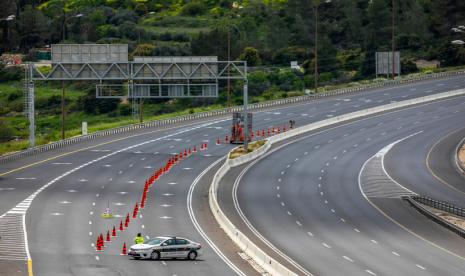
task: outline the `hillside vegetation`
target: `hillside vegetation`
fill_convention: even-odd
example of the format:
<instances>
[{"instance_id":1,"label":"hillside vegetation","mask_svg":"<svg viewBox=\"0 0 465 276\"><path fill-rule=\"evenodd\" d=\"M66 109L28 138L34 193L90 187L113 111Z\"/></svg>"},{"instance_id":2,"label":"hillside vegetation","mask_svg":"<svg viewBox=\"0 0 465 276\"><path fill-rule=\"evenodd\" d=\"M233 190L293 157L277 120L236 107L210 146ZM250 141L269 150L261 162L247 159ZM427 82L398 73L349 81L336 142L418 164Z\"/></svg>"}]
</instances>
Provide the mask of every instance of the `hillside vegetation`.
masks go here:
<instances>
[{"instance_id":1,"label":"hillside vegetation","mask_svg":"<svg viewBox=\"0 0 465 276\"><path fill-rule=\"evenodd\" d=\"M317 6L319 13L319 45L318 49L319 81L321 85L338 85L349 82L360 82L374 77L374 52L391 50L392 18L394 14L395 45L401 56L403 74L434 70L430 68L417 68L416 61L421 59L439 61L442 67L463 65L465 61L465 49L459 45L451 45L452 40L465 39L465 34L450 31L454 27L465 24L465 0L333 0L329 2L314 0L250 0L238 1L216 0L3 0L0 19L15 15L14 20L0 22L2 52L23 53L28 60L36 60L35 49L55 43L128 43L131 55L215 55L224 60L228 58L228 35L231 42L231 59L245 59L251 68L249 78L251 102L298 95L314 86L315 42L315 12ZM131 115L131 103L114 100L95 100L95 85L90 83L66 84L67 135L78 135L81 121L85 120L96 129L135 121ZM27 135L27 125L23 113L21 69L0 67L0 153L24 148L26 144L23 140ZM38 141L42 143L59 139L60 117L60 89L55 82L38 85L37 94L37 123ZM225 83L221 83L220 98L213 100L145 100L144 114L146 118L191 112L226 105ZM232 105L241 103L241 83L233 83ZM290 61L297 61L303 70L289 69Z\"/></svg>"}]
</instances>

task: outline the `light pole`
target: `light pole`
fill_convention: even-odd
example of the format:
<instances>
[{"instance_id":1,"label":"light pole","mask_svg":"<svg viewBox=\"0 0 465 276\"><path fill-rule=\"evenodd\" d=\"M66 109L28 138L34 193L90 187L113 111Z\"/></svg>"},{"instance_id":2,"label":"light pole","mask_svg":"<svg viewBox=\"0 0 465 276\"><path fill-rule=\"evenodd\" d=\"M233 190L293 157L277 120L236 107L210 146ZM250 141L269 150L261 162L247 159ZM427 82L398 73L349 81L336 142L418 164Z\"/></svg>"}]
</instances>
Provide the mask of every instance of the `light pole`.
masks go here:
<instances>
[{"instance_id":1,"label":"light pole","mask_svg":"<svg viewBox=\"0 0 465 276\"><path fill-rule=\"evenodd\" d=\"M395 0L392 0L392 78L395 79ZM400 68L399 69L400 71ZM400 75L400 72L399 73Z\"/></svg>"},{"instance_id":2,"label":"light pole","mask_svg":"<svg viewBox=\"0 0 465 276\"><path fill-rule=\"evenodd\" d=\"M15 19L17 17L14 15L10 15L5 18L1 19L0 20L1 21L5 22L5 26L3 38L3 48L5 52L8 48L9 44L10 33L9 26L9 22ZM6 28L6 32L5 30Z\"/></svg>"},{"instance_id":3,"label":"light pole","mask_svg":"<svg viewBox=\"0 0 465 276\"><path fill-rule=\"evenodd\" d=\"M321 3L321 0L314 0L313 2L314 6L314 10L315 30L315 48L314 52L315 56L315 60L314 75L315 79L314 83L315 93L319 92L318 91L318 22L319 24L318 13L319 7ZM325 0L324 3L329 3L332 1L330 0Z\"/></svg>"}]
</instances>

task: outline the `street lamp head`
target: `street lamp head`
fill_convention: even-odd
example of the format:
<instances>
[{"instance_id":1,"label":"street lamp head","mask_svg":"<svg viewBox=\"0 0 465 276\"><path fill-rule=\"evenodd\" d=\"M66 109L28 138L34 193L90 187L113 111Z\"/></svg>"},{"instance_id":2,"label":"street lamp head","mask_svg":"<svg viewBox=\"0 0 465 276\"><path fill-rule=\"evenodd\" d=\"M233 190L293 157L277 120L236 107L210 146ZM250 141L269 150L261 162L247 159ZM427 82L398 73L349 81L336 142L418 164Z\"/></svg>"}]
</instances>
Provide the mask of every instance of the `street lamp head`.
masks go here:
<instances>
[{"instance_id":1,"label":"street lamp head","mask_svg":"<svg viewBox=\"0 0 465 276\"><path fill-rule=\"evenodd\" d=\"M460 40L455 40L451 42L453 45L464 45L465 43L464 41Z\"/></svg>"}]
</instances>

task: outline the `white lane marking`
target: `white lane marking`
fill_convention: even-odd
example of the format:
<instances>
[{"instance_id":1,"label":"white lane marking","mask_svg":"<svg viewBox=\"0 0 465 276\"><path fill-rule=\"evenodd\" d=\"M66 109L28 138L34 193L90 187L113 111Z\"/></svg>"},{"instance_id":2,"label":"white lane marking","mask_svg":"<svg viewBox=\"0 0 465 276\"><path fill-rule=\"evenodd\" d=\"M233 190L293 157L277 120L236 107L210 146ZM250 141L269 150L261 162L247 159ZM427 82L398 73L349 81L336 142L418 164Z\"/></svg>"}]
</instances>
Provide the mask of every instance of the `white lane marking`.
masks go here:
<instances>
[{"instance_id":1,"label":"white lane marking","mask_svg":"<svg viewBox=\"0 0 465 276\"><path fill-rule=\"evenodd\" d=\"M376 274L370 270L369 271L368 269L364 271L371 275L376 276Z\"/></svg>"},{"instance_id":2,"label":"white lane marking","mask_svg":"<svg viewBox=\"0 0 465 276\"><path fill-rule=\"evenodd\" d=\"M89 214L92 215L95 213L92 211L90 211Z\"/></svg>"},{"instance_id":3,"label":"white lane marking","mask_svg":"<svg viewBox=\"0 0 465 276\"><path fill-rule=\"evenodd\" d=\"M120 206L125 206L126 204L125 203L117 202L112 202L113 205Z\"/></svg>"},{"instance_id":4,"label":"white lane marking","mask_svg":"<svg viewBox=\"0 0 465 276\"><path fill-rule=\"evenodd\" d=\"M302 225L300 221L296 221L296 224L301 227Z\"/></svg>"},{"instance_id":5,"label":"white lane marking","mask_svg":"<svg viewBox=\"0 0 465 276\"><path fill-rule=\"evenodd\" d=\"M319 172L324 173L326 171L323 169Z\"/></svg>"},{"instance_id":6,"label":"white lane marking","mask_svg":"<svg viewBox=\"0 0 465 276\"><path fill-rule=\"evenodd\" d=\"M281 182L283 180L280 178L278 178L278 182Z\"/></svg>"},{"instance_id":7,"label":"white lane marking","mask_svg":"<svg viewBox=\"0 0 465 276\"><path fill-rule=\"evenodd\" d=\"M298 157L297 159L296 157L295 162L299 161Z\"/></svg>"},{"instance_id":8,"label":"white lane marking","mask_svg":"<svg viewBox=\"0 0 465 276\"><path fill-rule=\"evenodd\" d=\"M99 256L95 256L95 258L98 262L99 260Z\"/></svg>"},{"instance_id":9,"label":"white lane marking","mask_svg":"<svg viewBox=\"0 0 465 276\"><path fill-rule=\"evenodd\" d=\"M354 231L358 233L360 233L360 230L356 228L354 228Z\"/></svg>"},{"instance_id":10,"label":"white lane marking","mask_svg":"<svg viewBox=\"0 0 465 276\"><path fill-rule=\"evenodd\" d=\"M393 251L391 253L396 256L400 256L397 252Z\"/></svg>"},{"instance_id":11,"label":"white lane marking","mask_svg":"<svg viewBox=\"0 0 465 276\"><path fill-rule=\"evenodd\" d=\"M152 169L154 167L150 166L145 166L144 169Z\"/></svg>"},{"instance_id":12,"label":"white lane marking","mask_svg":"<svg viewBox=\"0 0 465 276\"><path fill-rule=\"evenodd\" d=\"M4 214L0 216L0 217L4 217L10 215L21 215L22 219L23 231L23 237L28 261L31 259L29 250L28 245L27 232L25 220L25 215L32 202L37 195L50 186L56 182L69 175L83 168L124 151L158 141L164 138L184 133L204 127L204 126L226 121L226 119L222 120L218 120L195 126L191 128L181 130L175 133L167 135L163 137L145 141L119 150L99 157L72 169L55 178L44 185L37 190L16 206L25 206L24 209L19 210L15 207L10 210ZM91 204L95 207L95 201Z\"/></svg>"},{"instance_id":13,"label":"white lane marking","mask_svg":"<svg viewBox=\"0 0 465 276\"><path fill-rule=\"evenodd\" d=\"M144 229L145 229L145 225L141 225L141 228Z\"/></svg>"},{"instance_id":14,"label":"white lane marking","mask_svg":"<svg viewBox=\"0 0 465 276\"><path fill-rule=\"evenodd\" d=\"M323 201L325 202L323 203L328 204L328 201L326 200Z\"/></svg>"},{"instance_id":15,"label":"white lane marking","mask_svg":"<svg viewBox=\"0 0 465 276\"><path fill-rule=\"evenodd\" d=\"M94 149L89 151L96 152L110 152L110 150L106 150L100 149L101 150L97 149Z\"/></svg>"},{"instance_id":16,"label":"white lane marking","mask_svg":"<svg viewBox=\"0 0 465 276\"><path fill-rule=\"evenodd\" d=\"M51 164L55 165L70 165L73 163L65 162L55 162Z\"/></svg>"},{"instance_id":17,"label":"white lane marking","mask_svg":"<svg viewBox=\"0 0 465 276\"><path fill-rule=\"evenodd\" d=\"M32 177L28 178L24 177L19 177L15 179L18 180L34 180L37 178Z\"/></svg>"},{"instance_id":18,"label":"white lane marking","mask_svg":"<svg viewBox=\"0 0 465 276\"><path fill-rule=\"evenodd\" d=\"M91 232L89 232L89 236L92 236L94 234Z\"/></svg>"},{"instance_id":19,"label":"white lane marking","mask_svg":"<svg viewBox=\"0 0 465 276\"><path fill-rule=\"evenodd\" d=\"M324 192L320 192L320 196L323 196L324 194Z\"/></svg>"},{"instance_id":20,"label":"white lane marking","mask_svg":"<svg viewBox=\"0 0 465 276\"><path fill-rule=\"evenodd\" d=\"M165 208L170 207L173 205L165 204L164 204L160 205L160 206Z\"/></svg>"},{"instance_id":21,"label":"white lane marking","mask_svg":"<svg viewBox=\"0 0 465 276\"><path fill-rule=\"evenodd\" d=\"M97 192L96 197L99 197L99 194Z\"/></svg>"},{"instance_id":22,"label":"white lane marking","mask_svg":"<svg viewBox=\"0 0 465 276\"><path fill-rule=\"evenodd\" d=\"M56 213L51 213L52 216L61 216L64 214L62 213L54 212Z\"/></svg>"},{"instance_id":23,"label":"white lane marking","mask_svg":"<svg viewBox=\"0 0 465 276\"><path fill-rule=\"evenodd\" d=\"M200 179L209 171L220 162L225 160L221 158L214 162L208 167L200 174L196 177L190 186L187 197L187 204L189 216L192 222L196 229L204 239L221 259L233 270L240 276L246 276L246 274L244 273L229 260L221 251L216 245L206 234L201 227L197 220L193 210L192 203L193 194L196 186Z\"/></svg>"},{"instance_id":24,"label":"white lane marking","mask_svg":"<svg viewBox=\"0 0 465 276\"><path fill-rule=\"evenodd\" d=\"M310 232L307 232L308 235L312 237L314 236L314 234Z\"/></svg>"},{"instance_id":25,"label":"white lane marking","mask_svg":"<svg viewBox=\"0 0 465 276\"><path fill-rule=\"evenodd\" d=\"M281 171L281 175L284 175L285 171Z\"/></svg>"},{"instance_id":26,"label":"white lane marking","mask_svg":"<svg viewBox=\"0 0 465 276\"><path fill-rule=\"evenodd\" d=\"M148 236L146 236L146 239L150 239L150 237Z\"/></svg>"},{"instance_id":27,"label":"white lane marking","mask_svg":"<svg viewBox=\"0 0 465 276\"><path fill-rule=\"evenodd\" d=\"M136 182L134 180L130 180L126 182L132 184Z\"/></svg>"},{"instance_id":28,"label":"white lane marking","mask_svg":"<svg viewBox=\"0 0 465 276\"><path fill-rule=\"evenodd\" d=\"M170 182L166 184L170 185L176 185L179 183L173 182Z\"/></svg>"},{"instance_id":29,"label":"white lane marking","mask_svg":"<svg viewBox=\"0 0 465 276\"><path fill-rule=\"evenodd\" d=\"M289 164L285 167L290 168L292 166Z\"/></svg>"},{"instance_id":30,"label":"white lane marking","mask_svg":"<svg viewBox=\"0 0 465 276\"><path fill-rule=\"evenodd\" d=\"M379 243L375 240L371 240L372 243L377 244Z\"/></svg>"},{"instance_id":31,"label":"white lane marking","mask_svg":"<svg viewBox=\"0 0 465 276\"><path fill-rule=\"evenodd\" d=\"M304 155L308 155L308 152L304 152Z\"/></svg>"},{"instance_id":32,"label":"white lane marking","mask_svg":"<svg viewBox=\"0 0 465 276\"><path fill-rule=\"evenodd\" d=\"M166 196L168 197L171 196L175 195L171 193L165 193L161 195Z\"/></svg>"},{"instance_id":33,"label":"white lane marking","mask_svg":"<svg viewBox=\"0 0 465 276\"><path fill-rule=\"evenodd\" d=\"M423 270L426 270L426 268L418 264L416 264L416 268L417 267Z\"/></svg>"},{"instance_id":34,"label":"white lane marking","mask_svg":"<svg viewBox=\"0 0 465 276\"><path fill-rule=\"evenodd\" d=\"M318 186L320 189L322 185L320 184L318 184Z\"/></svg>"},{"instance_id":35,"label":"white lane marking","mask_svg":"<svg viewBox=\"0 0 465 276\"><path fill-rule=\"evenodd\" d=\"M284 202L283 202L280 203L284 208L285 204Z\"/></svg>"},{"instance_id":36,"label":"white lane marking","mask_svg":"<svg viewBox=\"0 0 465 276\"><path fill-rule=\"evenodd\" d=\"M181 169L185 170L192 170L194 168L188 167L186 167Z\"/></svg>"},{"instance_id":37,"label":"white lane marking","mask_svg":"<svg viewBox=\"0 0 465 276\"><path fill-rule=\"evenodd\" d=\"M92 221L89 221L88 224L91 225L92 225Z\"/></svg>"},{"instance_id":38,"label":"white lane marking","mask_svg":"<svg viewBox=\"0 0 465 276\"><path fill-rule=\"evenodd\" d=\"M122 174L124 172L120 170L119 172L118 170L118 174Z\"/></svg>"},{"instance_id":39,"label":"white lane marking","mask_svg":"<svg viewBox=\"0 0 465 276\"><path fill-rule=\"evenodd\" d=\"M163 216L159 218L163 219L170 219L173 217L165 216Z\"/></svg>"},{"instance_id":40,"label":"white lane marking","mask_svg":"<svg viewBox=\"0 0 465 276\"><path fill-rule=\"evenodd\" d=\"M72 193L73 193L77 192L77 190L71 189L65 191Z\"/></svg>"},{"instance_id":41,"label":"white lane marking","mask_svg":"<svg viewBox=\"0 0 465 276\"><path fill-rule=\"evenodd\" d=\"M146 157L142 157L144 158L141 158L141 162L142 161L146 160Z\"/></svg>"},{"instance_id":42,"label":"white lane marking","mask_svg":"<svg viewBox=\"0 0 465 276\"><path fill-rule=\"evenodd\" d=\"M133 167L133 166L132 162L129 166L129 167Z\"/></svg>"},{"instance_id":43,"label":"white lane marking","mask_svg":"<svg viewBox=\"0 0 465 276\"><path fill-rule=\"evenodd\" d=\"M350 258L346 256L343 256L344 259L350 262L354 262L355 261Z\"/></svg>"},{"instance_id":44,"label":"white lane marking","mask_svg":"<svg viewBox=\"0 0 465 276\"><path fill-rule=\"evenodd\" d=\"M320 147L320 145L316 145L315 147L314 145L314 149L319 149Z\"/></svg>"},{"instance_id":45,"label":"white lane marking","mask_svg":"<svg viewBox=\"0 0 465 276\"><path fill-rule=\"evenodd\" d=\"M279 198L281 197L279 193L276 195L278 199Z\"/></svg>"},{"instance_id":46,"label":"white lane marking","mask_svg":"<svg viewBox=\"0 0 465 276\"><path fill-rule=\"evenodd\" d=\"M167 263L164 261L162 261L162 264L165 266L167 266Z\"/></svg>"},{"instance_id":47,"label":"white lane marking","mask_svg":"<svg viewBox=\"0 0 465 276\"><path fill-rule=\"evenodd\" d=\"M329 249L332 247L327 244L323 242L322 245L327 248Z\"/></svg>"},{"instance_id":48,"label":"white lane marking","mask_svg":"<svg viewBox=\"0 0 465 276\"><path fill-rule=\"evenodd\" d=\"M279 190L280 190L280 186L277 186L276 189Z\"/></svg>"},{"instance_id":49,"label":"white lane marking","mask_svg":"<svg viewBox=\"0 0 465 276\"><path fill-rule=\"evenodd\" d=\"M15 188L9 187L5 188L0 188L0 191L11 191L15 190Z\"/></svg>"},{"instance_id":50,"label":"white lane marking","mask_svg":"<svg viewBox=\"0 0 465 276\"><path fill-rule=\"evenodd\" d=\"M343 222L345 222L347 221L343 218L341 218L339 219Z\"/></svg>"},{"instance_id":51,"label":"white lane marking","mask_svg":"<svg viewBox=\"0 0 465 276\"><path fill-rule=\"evenodd\" d=\"M77 181L82 182L87 182L89 180L85 179L80 179Z\"/></svg>"},{"instance_id":52,"label":"white lane marking","mask_svg":"<svg viewBox=\"0 0 465 276\"><path fill-rule=\"evenodd\" d=\"M64 200L65 201L59 201L60 204L71 204L72 202Z\"/></svg>"},{"instance_id":53,"label":"white lane marking","mask_svg":"<svg viewBox=\"0 0 465 276\"><path fill-rule=\"evenodd\" d=\"M290 216L292 216L292 213L289 211L287 211L287 214Z\"/></svg>"},{"instance_id":54,"label":"white lane marking","mask_svg":"<svg viewBox=\"0 0 465 276\"><path fill-rule=\"evenodd\" d=\"M330 210L332 211L330 212L335 213L335 210L333 209Z\"/></svg>"},{"instance_id":55,"label":"white lane marking","mask_svg":"<svg viewBox=\"0 0 465 276\"><path fill-rule=\"evenodd\" d=\"M123 191L119 192L116 193L123 195L124 195L128 193L129 192Z\"/></svg>"},{"instance_id":56,"label":"white lane marking","mask_svg":"<svg viewBox=\"0 0 465 276\"><path fill-rule=\"evenodd\" d=\"M328 162L324 165L329 166L330 166L330 163Z\"/></svg>"}]
</instances>

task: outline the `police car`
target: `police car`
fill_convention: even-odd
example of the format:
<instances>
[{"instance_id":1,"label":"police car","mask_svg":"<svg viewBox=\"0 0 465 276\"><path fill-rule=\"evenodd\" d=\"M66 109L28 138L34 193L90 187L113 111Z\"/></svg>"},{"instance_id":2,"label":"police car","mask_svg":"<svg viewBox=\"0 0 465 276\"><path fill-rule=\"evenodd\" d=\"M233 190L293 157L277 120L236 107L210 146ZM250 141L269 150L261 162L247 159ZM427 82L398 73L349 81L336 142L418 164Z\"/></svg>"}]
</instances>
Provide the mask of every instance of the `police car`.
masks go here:
<instances>
[{"instance_id":1,"label":"police car","mask_svg":"<svg viewBox=\"0 0 465 276\"><path fill-rule=\"evenodd\" d=\"M158 260L162 258L186 258L190 260L194 260L201 255L201 245L185 238L175 237L162 236L147 240L142 244L136 244L131 246L128 255L133 257L135 259L149 259Z\"/></svg>"}]
</instances>

